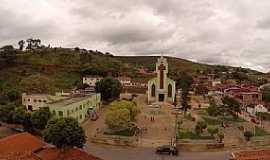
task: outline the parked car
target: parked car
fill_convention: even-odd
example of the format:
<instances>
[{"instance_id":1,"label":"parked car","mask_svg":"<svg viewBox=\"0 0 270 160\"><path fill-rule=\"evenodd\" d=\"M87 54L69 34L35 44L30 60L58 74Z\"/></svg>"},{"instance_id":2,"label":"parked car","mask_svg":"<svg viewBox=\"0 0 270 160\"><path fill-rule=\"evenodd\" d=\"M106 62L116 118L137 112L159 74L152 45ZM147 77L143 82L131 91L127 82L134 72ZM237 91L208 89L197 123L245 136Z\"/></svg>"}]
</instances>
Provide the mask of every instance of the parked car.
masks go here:
<instances>
[{"instance_id":1,"label":"parked car","mask_svg":"<svg viewBox=\"0 0 270 160\"><path fill-rule=\"evenodd\" d=\"M156 149L156 153L159 154L166 154L170 155L171 154L177 156L178 155L178 151L176 147L168 145L164 145L164 146L157 147Z\"/></svg>"},{"instance_id":2,"label":"parked car","mask_svg":"<svg viewBox=\"0 0 270 160\"><path fill-rule=\"evenodd\" d=\"M252 122L256 124L259 124L259 121L254 118L252 118L251 121Z\"/></svg>"}]
</instances>

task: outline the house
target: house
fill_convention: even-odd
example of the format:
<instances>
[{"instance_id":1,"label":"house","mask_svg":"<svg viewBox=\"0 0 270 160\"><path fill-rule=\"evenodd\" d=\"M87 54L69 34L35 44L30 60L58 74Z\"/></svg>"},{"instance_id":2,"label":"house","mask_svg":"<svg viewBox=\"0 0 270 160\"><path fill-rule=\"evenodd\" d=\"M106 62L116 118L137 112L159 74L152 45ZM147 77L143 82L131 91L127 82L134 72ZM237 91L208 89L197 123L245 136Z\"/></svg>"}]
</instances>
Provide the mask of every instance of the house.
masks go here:
<instances>
[{"instance_id":1,"label":"house","mask_svg":"<svg viewBox=\"0 0 270 160\"><path fill-rule=\"evenodd\" d=\"M43 107L48 103L62 99L66 98L66 96L58 95L57 96L46 94L31 94L23 93L22 96L22 105L26 107L27 110L32 111L37 110L42 107Z\"/></svg>"},{"instance_id":2,"label":"house","mask_svg":"<svg viewBox=\"0 0 270 160\"><path fill-rule=\"evenodd\" d=\"M68 98L57 101L51 102L46 104L46 107L49 107L50 110L54 116L59 117L72 117L78 120L79 123L83 122L86 118L93 118L96 116L97 112L99 109L101 101L101 95L98 93L93 93L90 95L78 95L72 96Z\"/></svg>"},{"instance_id":3,"label":"house","mask_svg":"<svg viewBox=\"0 0 270 160\"><path fill-rule=\"evenodd\" d=\"M86 75L82 78L83 80L83 84L88 84L89 86L94 87L96 86L96 82L98 82L103 79L103 77L95 75L91 76L93 75Z\"/></svg>"},{"instance_id":4,"label":"house","mask_svg":"<svg viewBox=\"0 0 270 160\"><path fill-rule=\"evenodd\" d=\"M83 92L74 93L67 95L69 96L64 96L61 94L57 95L59 96L55 96L44 94L39 94L27 95L25 92L22 96L22 104L26 107L28 111L33 111L43 107L48 107L51 112L52 112L54 116L59 117L72 117L78 120L78 122L82 122L87 118L92 118L98 115L96 114L99 109L101 101L101 97L100 93L95 93L86 91Z\"/></svg>"},{"instance_id":5,"label":"house","mask_svg":"<svg viewBox=\"0 0 270 160\"><path fill-rule=\"evenodd\" d=\"M245 151L233 152L231 155L230 160L269 160L270 158L270 150L268 149L264 149L266 150L255 150Z\"/></svg>"},{"instance_id":6,"label":"house","mask_svg":"<svg viewBox=\"0 0 270 160\"><path fill-rule=\"evenodd\" d=\"M123 87L126 87L131 86L131 78L129 77L119 77L117 78Z\"/></svg>"},{"instance_id":7,"label":"house","mask_svg":"<svg viewBox=\"0 0 270 160\"><path fill-rule=\"evenodd\" d=\"M82 160L102 160L99 158L89 154L82 150L77 148L73 148L69 149L64 152L61 151L54 146L46 143L38 138L31 135L32 134L26 133L21 133L13 135L0 139L0 159L3 160L60 160L58 159L67 160L75 160L73 159Z\"/></svg>"}]
</instances>

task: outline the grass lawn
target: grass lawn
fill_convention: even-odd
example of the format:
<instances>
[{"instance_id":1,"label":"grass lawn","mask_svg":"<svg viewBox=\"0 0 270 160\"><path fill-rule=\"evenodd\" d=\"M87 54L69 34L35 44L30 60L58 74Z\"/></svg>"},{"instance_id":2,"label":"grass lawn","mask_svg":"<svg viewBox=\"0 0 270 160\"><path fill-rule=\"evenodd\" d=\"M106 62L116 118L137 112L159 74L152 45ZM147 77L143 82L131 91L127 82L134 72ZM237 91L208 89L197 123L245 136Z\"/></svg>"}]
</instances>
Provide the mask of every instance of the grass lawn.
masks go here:
<instances>
[{"instance_id":1,"label":"grass lawn","mask_svg":"<svg viewBox=\"0 0 270 160\"><path fill-rule=\"evenodd\" d=\"M255 136L265 136L270 134L264 129L256 126L255 129Z\"/></svg>"},{"instance_id":2,"label":"grass lawn","mask_svg":"<svg viewBox=\"0 0 270 160\"><path fill-rule=\"evenodd\" d=\"M194 132L191 131L187 129L181 129L183 128L179 129L177 137L179 139L196 139L194 140L198 139L207 140L214 139L214 137L213 137L209 135L210 136L206 135L208 136L204 135L199 135Z\"/></svg>"}]
</instances>

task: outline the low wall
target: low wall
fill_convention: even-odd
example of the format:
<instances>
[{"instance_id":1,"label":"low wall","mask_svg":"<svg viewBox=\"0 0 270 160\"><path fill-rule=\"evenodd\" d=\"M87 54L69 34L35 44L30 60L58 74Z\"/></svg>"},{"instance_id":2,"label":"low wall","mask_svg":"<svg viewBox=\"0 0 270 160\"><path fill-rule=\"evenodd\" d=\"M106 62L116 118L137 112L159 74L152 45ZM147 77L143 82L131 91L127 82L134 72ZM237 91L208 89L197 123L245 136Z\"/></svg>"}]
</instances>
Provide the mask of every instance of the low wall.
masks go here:
<instances>
[{"instance_id":1,"label":"low wall","mask_svg":"<svg viewBox=\"0 0 270 160\"><path fill-rule=\"evenodd\" d=\"M102 135L98 135L100 136L95 136L90 138L91 142L96 143L111 145L124 146L130 146L134 147L138 145L137 144L138 141L136 137L132 137L116 136L112 136Z\"/></svg>"},{"instance_id":2,"label":"low wall","mask_svg":"<svg viewBox=\"0 0 270 160\"><path fill-rule=\"evenodd\" d=\"M206 142L200 141L202 142L191 141L187 142L179 141L177 143L177 148L181 149L179 150L190 151L206 151L218 149L223 149L224 147L224 143L213 142L205 141Z\"/></svg>"}]
</instances>

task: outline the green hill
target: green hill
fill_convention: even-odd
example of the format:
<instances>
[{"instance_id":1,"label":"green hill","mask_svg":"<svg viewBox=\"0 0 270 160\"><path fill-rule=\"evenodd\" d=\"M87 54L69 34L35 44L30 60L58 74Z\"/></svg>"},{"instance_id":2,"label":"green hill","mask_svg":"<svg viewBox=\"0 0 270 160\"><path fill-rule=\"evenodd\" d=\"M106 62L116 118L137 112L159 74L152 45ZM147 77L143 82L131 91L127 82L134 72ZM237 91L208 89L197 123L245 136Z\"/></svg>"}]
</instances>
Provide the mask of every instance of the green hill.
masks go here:
<instances>
[{"instance_id":1,"label":"green hill","mask_svg":"<svg viewBox=\"0 0 270 160\"><path fill-rule=\"evenodd\" d=\"M119 76L128 76L132 78L147 79L149 77L135 73L140 66L150 71L153 71L155 67L155 63L158 57L150 56L114 56L108 53L104 53L97 51L77 49L61 48L43 48L39 49L23 51L13 50L6 53L4 51L0 52L0 96L5 95L11 91L15 91L19 93L24 92L50 92L59 91L63 89L71 89L80 84L82 75L87 74L106 76L111 75L116 77ZM172 78L176 78L181 76L182 71L191 74L195 74L202 71L205 72L221 72L229 69L233 67L219 66L214 66L192 62L187 60L171 57L167 57L170 66L169 73ZM243 69L246 73L258 74L260 73L247 69ZM46 89L46 85L52 87L47 90L42 90L42 87ZM36 87L37 89L32 89Z\"/></svg>"}]
</instances>

